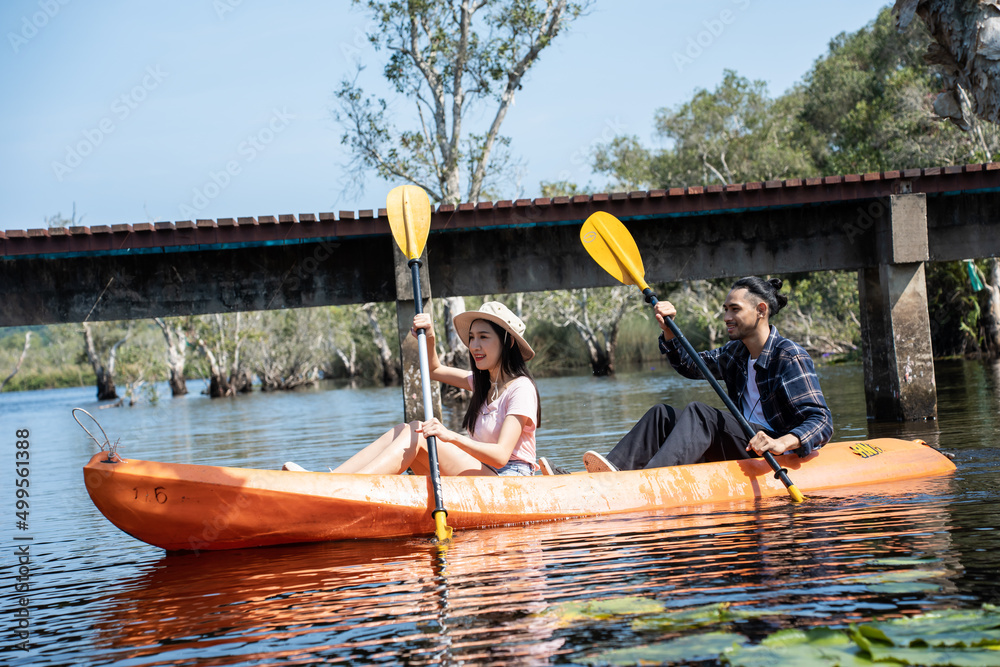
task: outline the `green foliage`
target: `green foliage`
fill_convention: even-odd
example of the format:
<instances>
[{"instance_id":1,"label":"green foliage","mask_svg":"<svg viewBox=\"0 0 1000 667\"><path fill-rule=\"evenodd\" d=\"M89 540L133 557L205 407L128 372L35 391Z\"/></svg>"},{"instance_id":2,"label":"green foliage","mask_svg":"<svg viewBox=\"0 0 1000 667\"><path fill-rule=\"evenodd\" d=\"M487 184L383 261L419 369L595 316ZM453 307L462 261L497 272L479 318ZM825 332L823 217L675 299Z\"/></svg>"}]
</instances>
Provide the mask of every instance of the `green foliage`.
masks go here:
<instances>
[{"instance_id":1,"label":"green foliage","mask_svg":"<svg viewBox=\"0 0 1000 667\"><path fill-rule=\"evenodd\" d=\"M775 667L807 665L820 667L888 665L948 665L977 667L997 664L1000 647L1000 609L987 603L979 610L946 610L930 612L919 616L867 622L844 629L827 627L781 629L764 638L759 644L750 645L746 637L723 629L734 623L747 619L783 614L776 611L739 608L723 603L666 612L665 605L654 599L633 596L617 598L568 602L548 609L543 613L556 616L560 625L610 622L629 619L633 631L683 636L665 642L613 650L587 656L581 661L588 664L630 665L717 659L735 667ZM716 629L700 635L690 632L707 627ZM934 573L920 572L920 576L930 576Z\"/></svg>"},{"instance_id":2,"label":"green foliage","mask_svg":"<svg viewBox=\"0 0 1000 667\"><path fill-rule=\"evenodd\" d=\"M473 3L451 0L435 2L400 2L396 0L354 0L365 7L378 25L368 36L376 50L389 53L382 72L397 94L416 106L407 126L397 130L395 120L404 118L387 100L367 95L357 78L343 80L336 94L341 108L333 115L346 128L341 140L351 151L359 177L370 169L386 180L403 180L422 186L436 202L477 201L483 193L497 194L505 181L514 176L511 167L515 164L507 150L507 141L498 131L525 75L551 41L590 4L590 0L513 0ZM460 193L463 174L468 174L466 195Z\"/></svg>"},{"instance_id":3,"label":"green foliage","mask_svg":"<svg viewBox=\"0 0 1000 667\"><path fill-rule=\"evenodd\" d=\"M925 264L927 290L930 314L932 348L934 356L941 357L961 355L980 348L982 343L979 334L979 325L981 312L980 303L970 284L968 273L962 262L940 262ZM979 261L977 265L985 268L985 261Z\"/></svg>"},{"instance_id":4,"label":"green foliage","mask_svg":"<svg viewBox=\"0 0 1000 667\"><path fill-rule=\"evenodd\" d=\"M698 90L691 101L672 110L662 109L656 113L655 124L658 135L672 143L672 147L657 156L652 165L654 175L662 187L717 183L725 184L755 180L770 180L803 175L811 169L805 150L786 139L799 131L797 116L799 97L788 96L778 101L772 100L763 81L752 82L730 70L725 70L722 81L714 91Z\"/></svg>"},{"instance_id":5,"label":"green foliage","mask_svg":"<svg viewBox=\"0 0 1000 667\"><path fill-rule=\"evenodd\" d=\"M660 109L655 116L656 134L669 145L663 150L646 150L636 136L620 136L597 148L594 157L594 171L612 176L612 189L687 187L692 185L778 179L807 175L812 169L807 148L797 142L789 142L788 137L803 133L799 116L803 96L790 94L776 100L769 98L764 81L751 81L730 70L725 70L722 82L712 91L698 90L690 101L671 109Z\"/></svg>"},{"instance_id":6,"label":"green foliage","mask_svg":"<svg viewBox=\"0 0 1000 667\"><path fill-rule=\"evenodd\" d=\"M860 341L859 302L858 281L856 272L830 271L819 273L787 274L779 277L784 281L783 290L789 297L788 305L774 318L773 324L785 335L793 339L811 352L856 356Z\"/></svg>"},{"instance_id":7,"label":"green foliage","mask_svg":"<svg viewBox=\"0 0 1000 667\"><path fill-rule=\"evenodd\" d=\"M542 197L552 198L559 196L573 196L579 194L583 194L583 190L576 184L568 181L563 180L561 181L544 181L540 183L540 193Z\"/></svg>"},{"instance_id":8,"label":"green foliage","mask_svg":"<svg viewBox=\"0 0 1000 667\"><path fill-rule=\"evenodd\" d=\"M46 389L89 385L95 382L94 372L82 354L82 339L77 324L62 324L45 326L23 327L4 329L0 338L0 373L5 377L12 370L23 348L25 331L32 331L31 345L19 372L7 385L3 391L18 391Z\"/></svg>"},{"instance_id":9,"label":"green foliage","mask_svg":"<svg viewBox=\"0 0 1000 667\"><path fill-rule=\"evenodd\" d=\"M807 630L782 630L766 638L757 646L740 646L728 649L721 659L734 667L775 667L805 664L821 666L867 665L984 666L997 665L1000 645L1000 613L990 604L978 610L948 610L928 613L921 616L866 623L851 627L846 631L824 627Z\"/></svg>"},{"instance_id":10,"label":"green foliage","mask_svg":"<svg viewBox=\"0 0 1000 667\"><path fill-rule=\"evenodd\" d=\"M939 71L925 62L924 57L931 40L923 21L912 21L902 34L896 29L891 11L886 7L874 21L855 33L840 35L832 41L827 55L817 61L805 78L805 100L801 117L818 139L813 144L813 158L821 174L844 174L989 161L1000 151L1000 134L993 125L978 126L976 132L964 133L952 124L935 120L932 103L944 84Z\"/></svg>"},{"instance_id":11,"label":"green foliage","mask_svg":"<svg viewBox=\"0 0 1000 667\"><path fill-rule=\"evenodd\" d=\"M608 189L665 188L704 184L761 181L783 178L872 172L988 161L1000 158L1000 127L980 121L966 134L952 124L934 119L933 101L943 86L942 76L923 59L931 39L922 21L912 21L902 34L896 30L890 8L882 9L875 20L854 33L842 33L832 40L827 53L813 64L800 83L776 99L770 98L764 82L751 81L727 69L715 90L697 90L689 102L655 112L655 131L666 143L665 149L646 148L636 136L619 136L596 149L593 169L609 177ZM812 351L855 354L860 336L856 279L851 274L824 272L785 278L792 292L790 306L775 324ZM979 302L972 295L955 262L944 265L928 265L927 280L934 352L936 356L959 354L981 347ZM713 323L710 315L698 312L700 300L687 298L688 309L698 320L692 328L712 346ZM681 290L679 301L691 295ZM711 300L710 290L699 288Z\"/></svg>"},{"instance_id":12,"label":"green foliage","mask_svg":"<svg viewBox=\"0 0 1000 667\"><path fill-rule=\"evenodd\" d=\"M119 348L114 375L116 383L124 390L124 397L131 403L136 403L143 397L155 403L158 398L153 387L154 383L165 380L167 376L167 371L163 351L163 339L158 328L142 321L142 326L134 330L126 343Z\"/></svg>"}]
</instances>

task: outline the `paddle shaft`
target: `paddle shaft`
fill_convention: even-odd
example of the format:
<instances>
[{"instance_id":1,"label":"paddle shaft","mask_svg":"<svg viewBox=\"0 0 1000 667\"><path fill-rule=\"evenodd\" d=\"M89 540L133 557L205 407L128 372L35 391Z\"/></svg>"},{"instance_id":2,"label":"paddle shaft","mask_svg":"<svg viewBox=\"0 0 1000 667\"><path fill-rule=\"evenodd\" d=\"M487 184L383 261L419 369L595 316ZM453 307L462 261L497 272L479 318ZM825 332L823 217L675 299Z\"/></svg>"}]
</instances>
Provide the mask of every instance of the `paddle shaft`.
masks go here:
<instances>
[{"instance_id":1,"label":"paddle shaft","mask_svg":"<svg viewBox=\"0 0 1000 667\"><path fill-rule=\"evenodd\" d=\"M753 438L756 434L741 412L710 371L702 358L684 336L672 318L664 318L669 329L684 349L736 419L749 440ZM788 477L786 471L780 467L770 452L763 452L762 456L775 473L776 478L780 480L786 487L791 489L794 485ZM642 292L653 307L659 302L657 298L651 289L647 287Z\"/></svg>"},{"instance_id":2,"label":"paddle shaft","mask_svg":"<svg viewBox=\"0 0 1000 667\"><path fill-rule=\"evenodd\" d=\"M424 415L424 421L429 421L434 417L428 365L428 355L426 345L426 334L423 328L417 330L418 352L423 399ZM433 514L436 520L439 513L448 514L444 509L436 441L436 437L429 435L426 439L435 507ZM413 284L415 314L422 314L422 298L421 294L419 270L421 263L421 259L411 259L408 264L411 269L412 284Z\"/></svg>"}]
</instances>

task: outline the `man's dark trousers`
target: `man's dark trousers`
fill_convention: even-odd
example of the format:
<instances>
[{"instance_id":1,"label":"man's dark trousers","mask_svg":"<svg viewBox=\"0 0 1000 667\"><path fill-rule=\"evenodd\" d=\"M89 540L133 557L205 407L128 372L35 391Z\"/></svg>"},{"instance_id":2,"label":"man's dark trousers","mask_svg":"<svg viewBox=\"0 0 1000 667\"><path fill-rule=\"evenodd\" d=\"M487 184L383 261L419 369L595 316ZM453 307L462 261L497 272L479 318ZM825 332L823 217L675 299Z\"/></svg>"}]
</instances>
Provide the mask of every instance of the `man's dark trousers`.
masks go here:
<instances>
[{"instance_id":1,"label":"man's dark trousers","mask_svg":"<svg viewBox=\"0 0 1000 667\"><path fill-rule=\"evenodd\" d=\"M605 458L623 470L672 466L707 461L736 460L753 457L746 450L748 440L737 420L730 412L721 410L700 402L692 402L679 413L672 406L661 404L652 407L620 441Z\"/></svg>"}]
</instances>

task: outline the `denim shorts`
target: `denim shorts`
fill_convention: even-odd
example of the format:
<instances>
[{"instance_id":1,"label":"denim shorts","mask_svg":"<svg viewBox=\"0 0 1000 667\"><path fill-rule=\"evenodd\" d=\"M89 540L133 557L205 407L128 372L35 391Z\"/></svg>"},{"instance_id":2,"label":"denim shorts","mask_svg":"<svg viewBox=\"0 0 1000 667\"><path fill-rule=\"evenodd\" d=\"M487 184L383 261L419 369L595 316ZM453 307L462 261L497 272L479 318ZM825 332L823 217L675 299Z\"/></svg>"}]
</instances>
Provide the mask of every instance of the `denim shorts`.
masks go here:
<instances>
[{"instance_id":1,"label":"denim shorts","mask_svg":"<svg viewBox=\"0 0 1000 667\"><path fill-rule=\"evenodd\" d=\"M532 476L535 470L531 464L521 460L511 459L508 463L499 469L485 464L499 476Z\"/></svg>"}]
</instances>

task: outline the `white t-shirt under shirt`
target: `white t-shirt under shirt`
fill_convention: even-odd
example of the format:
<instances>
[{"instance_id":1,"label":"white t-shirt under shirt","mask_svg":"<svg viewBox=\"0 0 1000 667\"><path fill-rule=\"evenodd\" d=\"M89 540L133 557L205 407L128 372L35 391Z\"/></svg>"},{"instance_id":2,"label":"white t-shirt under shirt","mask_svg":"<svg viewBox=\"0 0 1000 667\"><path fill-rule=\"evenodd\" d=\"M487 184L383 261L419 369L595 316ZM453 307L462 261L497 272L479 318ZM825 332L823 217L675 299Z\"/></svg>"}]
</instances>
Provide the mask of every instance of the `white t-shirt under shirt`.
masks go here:
<instances>
[{"instance_id":1,"label":"white t-shirt under shirt","mask_svg":"<svg viewBox=\"0 0 1000 667\"><path fill-rule=\"evenodd\" d=\"M762 426L764 430L774 431L767 421L763 413L761 405L761 399L756 381L756 370L754 364L757 359L748 359L747 374L747 385L742 397L741 408L743 415L751 425Z\"/></svg>"},{"instance_id":2,"label":"white t-shirt under shirt","mask_svg":"<svg viewBox=\"0 0 1000 667\"><path fill-rule=\"evenodd\" d=\"M521 376L509 382L502 393L495 401L483 405L476 419L474 433L469 435L477 441L494 443L498 442L501 426L507 415L515 415L529 418L523 428L520 436L511 454L511 460L518 460L528 463L537 471L535 435L538 406L538 398L534 384L527 377ZM472 388L473 376L470 372L468 380L470 391Z\"/></svg>"}]
</instances>

